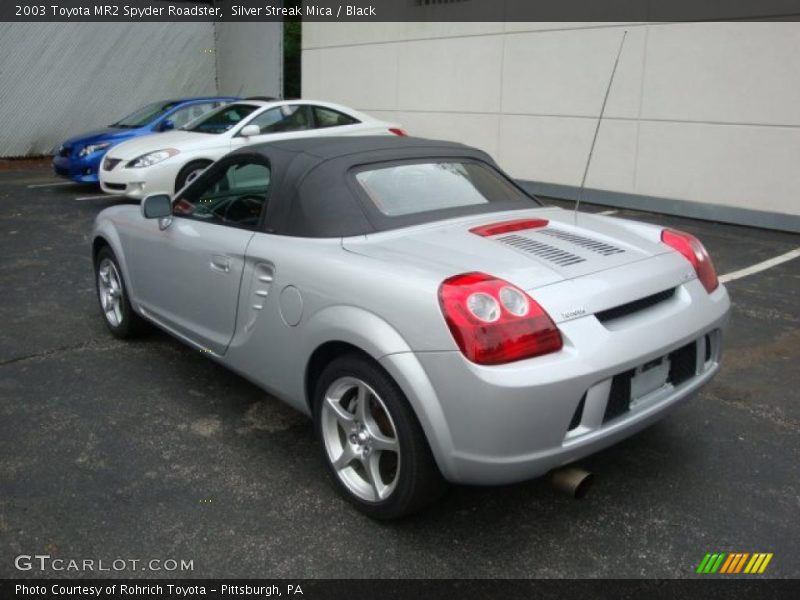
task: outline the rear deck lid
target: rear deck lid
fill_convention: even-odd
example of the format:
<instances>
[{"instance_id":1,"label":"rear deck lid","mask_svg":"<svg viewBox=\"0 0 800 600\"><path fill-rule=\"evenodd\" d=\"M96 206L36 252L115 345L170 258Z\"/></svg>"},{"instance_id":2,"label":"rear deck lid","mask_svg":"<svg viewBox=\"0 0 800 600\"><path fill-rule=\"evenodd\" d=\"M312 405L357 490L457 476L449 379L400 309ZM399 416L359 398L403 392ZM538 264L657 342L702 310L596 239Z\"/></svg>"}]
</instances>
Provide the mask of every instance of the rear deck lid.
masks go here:
<instances>
[{"instance_id":1,"label":"rear deck lid","mask_svg":"<svg viewBox=\"0 0 800 600\"><path fill-rule=\"evenodd\" d=\"M347 238L344 242L345 249L375 258L433 269L444 279L454 274L472 271L481 271L505 279L526 290L530 290L638 262L669 251L655 235L650 239L623 221L585 214L575 214L555 207L478 216L373 234L359 238ZM525 218L545 220L544 226L487 234L474 232L479 228Z\"/></svg>"}]
</instances>

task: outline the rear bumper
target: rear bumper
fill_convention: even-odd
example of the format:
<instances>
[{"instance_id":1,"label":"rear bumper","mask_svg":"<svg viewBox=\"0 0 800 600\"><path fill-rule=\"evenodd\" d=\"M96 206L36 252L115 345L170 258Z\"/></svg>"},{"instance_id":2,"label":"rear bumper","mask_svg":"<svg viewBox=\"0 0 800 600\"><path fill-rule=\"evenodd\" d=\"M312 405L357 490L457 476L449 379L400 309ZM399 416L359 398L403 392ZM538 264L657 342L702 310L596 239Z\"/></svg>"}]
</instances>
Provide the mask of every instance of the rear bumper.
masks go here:
<instances>
[{"instance_id":1,"label":"rear bumper","mask_svg":"<svg viewBox=\"0 0 800 600\"><path fill-rule=\"evenodd\" d=\"M442 473L451 481L472 484L506 484L535 477L611 445L653 423L682 401L690 398L718 372L723 332L727 322L730 302L723 286L709 296L696 280L681 286L674 300L650 312L647 318L603 324L592 315L559 325L566 345L559 353L494 367L479 366L468 361L458 352L403 353L385 356L381 361L405 391L420 418ZM671 374L664 384L631 400L621 407L609 399L619 395L617 386L632 370L663 357L684 358L689 347L694 347L694 369L679 378Z\"/></svg>"}]
</instances>

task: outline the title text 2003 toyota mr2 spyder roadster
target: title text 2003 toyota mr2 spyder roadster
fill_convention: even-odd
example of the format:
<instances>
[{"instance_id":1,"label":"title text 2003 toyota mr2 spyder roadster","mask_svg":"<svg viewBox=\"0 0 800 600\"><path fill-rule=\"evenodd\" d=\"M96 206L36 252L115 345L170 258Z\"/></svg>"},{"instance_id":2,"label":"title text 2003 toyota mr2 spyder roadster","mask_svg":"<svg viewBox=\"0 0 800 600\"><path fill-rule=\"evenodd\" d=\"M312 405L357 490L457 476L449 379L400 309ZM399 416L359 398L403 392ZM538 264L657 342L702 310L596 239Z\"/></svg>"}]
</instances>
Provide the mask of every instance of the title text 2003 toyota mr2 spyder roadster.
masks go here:
<instances>
[{"instance_id":1,"label":"title text 2003 toyota mr2 spyder roadster","mask_svg":"<svg viewBox=\"0 0 800 600\"><path fill-rule=\"evenodd\" d=\"M723 331L730 302L701 243L690 234L635 222L544 207L510 180L485 153L459 144L394 137L309 138L252 146L219 160L176 196L148 196L140 206L115 206L99 213L92 238L98 295L107 326L119 338L134 334L146 319L246 377L313 418L325 461L337 488L364 513L381 518L397 517L423 507L442 491L445 481L497 485L535 477L596 451L638 431L693 394L718 371Z\"/></svg>"}]
</instances>

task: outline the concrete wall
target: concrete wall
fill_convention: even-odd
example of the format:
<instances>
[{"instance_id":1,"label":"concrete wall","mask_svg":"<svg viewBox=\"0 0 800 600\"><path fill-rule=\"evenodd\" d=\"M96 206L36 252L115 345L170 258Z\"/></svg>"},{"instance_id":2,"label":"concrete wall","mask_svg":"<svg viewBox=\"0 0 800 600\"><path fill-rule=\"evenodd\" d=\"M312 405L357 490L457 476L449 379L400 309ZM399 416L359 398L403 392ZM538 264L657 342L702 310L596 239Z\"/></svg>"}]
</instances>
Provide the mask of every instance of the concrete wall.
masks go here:
<instances>
[{"instance_id":1,"label":"concrete wall","mask_svg":"<svg viewBox=\"0 0 800 600\"><path fill-rule=\"evenodd\" d=\"M303 95L337 101L404 124L413 135L462 141L488 150L514 177L538 182L539 190L574 197L581 177L623 29L628 34L599 135L587 184L587 200L800 230L800 23L603 24L601 23L387 23L375 25L304 23Z\"/></svg>"},{"instance_id":2,"label":"concrete wall","mask_svg":"<svg viewBox=\"0 0 800 600\"><path fill-rule=\"evenodd\" d=\"M67 137L110 124L149 102L174 97L225 94L281 96L282 86L282 25L278 23L214 23L208 22L144 23L0 23L0 157L8 157L46 154Z\"/></svg>"},{"instance_id":3,"label":"concrete wall","mask_svg":"<svg viewBox=\"0 0 800 600\"><path fill-rule=\"evenodd\" d=\"M243 96L267 96L282 97L283 81L283 25L279 22L250 23L229 22L216 24L216 42L217 78L219 93Z\"/></svg>"}]
</instances>

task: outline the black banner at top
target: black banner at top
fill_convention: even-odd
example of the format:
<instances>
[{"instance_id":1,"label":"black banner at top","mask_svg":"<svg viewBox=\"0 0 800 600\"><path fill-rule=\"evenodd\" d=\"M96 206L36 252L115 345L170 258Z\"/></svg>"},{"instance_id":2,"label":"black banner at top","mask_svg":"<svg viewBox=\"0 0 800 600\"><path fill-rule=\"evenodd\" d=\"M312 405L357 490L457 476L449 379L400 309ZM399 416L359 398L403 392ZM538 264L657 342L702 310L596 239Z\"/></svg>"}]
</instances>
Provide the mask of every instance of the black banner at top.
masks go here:
<instances>
[{"instance_id":1,"label":"black banner at top","mask_svg":"<svg viewBox=\"0 0 800 600\"><path fill-rule=\"evenodd\" d=\"M503 21L552 22L668 22L741 20L746 21L779 20L800 21L800 0L296 0L120 0L3 0L0 4L0 22L119 22L174 21L227 21L250 22L295 19L324 22L499 22Z\"/></svg>"}]
</instances>

